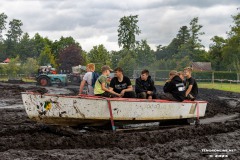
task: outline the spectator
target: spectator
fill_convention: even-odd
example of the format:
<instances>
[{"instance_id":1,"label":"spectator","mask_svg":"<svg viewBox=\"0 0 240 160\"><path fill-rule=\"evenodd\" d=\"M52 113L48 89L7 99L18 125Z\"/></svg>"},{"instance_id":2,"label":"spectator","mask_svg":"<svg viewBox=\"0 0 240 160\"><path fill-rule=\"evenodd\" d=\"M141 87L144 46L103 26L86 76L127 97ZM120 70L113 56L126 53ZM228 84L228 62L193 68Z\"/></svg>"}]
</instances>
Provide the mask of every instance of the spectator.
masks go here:
<instances>
[{"instance_id":1,"label":"spectator","mask_svg":"<svg viewBox=\"0 0 240 160\"><path fill-rule=\"evenodd\" d=\"M186 91L185 95L187 99L194 101L196 98L198 94L198 86L196 80L192 77L191 73L192 75L192 69L191 67L187 67L185 68L184 69L184 75L186 78Z\"/></svg>"},{"instance_id":2,"label":"spectator","mask_svg":"<svg viewBox=\"0 0 240 160\"><path fill-rule=\"evenodd\" d=\"M166 82L163 88L164 93L158 95L158 98L167 100L176 101L183 101L185 98L185 87L183 81L178 75L177 71L173 70L169 72L169 78Z\"/></svg>"},{"instance_id":3,"label":"spectator","mask_svg":"<svg viewBox=\"0 0 240 160\"><path fill-rule=\"evenodd\" d=\"M117 93L112 90L111 91L108 87L107 89L107 79L110 74L110 70L111 72L112 70L109 66L105 65L106 66L102 66L101 71L102 69L102 75L99 77L98 78L95 84L94 93L96 96L113 97L121 97L121 94Z\"/></svg>"},{"instance_id":4,"label":"spectator","mask_svg":"<svg viewBox=\"0 0 240 160\"><path fill-rule=\"evenodd\" d=\"M133 90L133 89L130 79L126 76L123 75L123 69L119 67L118 67L114 70L115 72L115 76L117 77L112 78L111 82L110 83L110 90L112 90L117 93L122 94L120 95L124 98L135 98L136 96L134 91Z\"/></svg>"},{"instance_id":5,"label":"spectator","mask_svg":"<svg viewBox=\"0 0 240 160\"><path fill-rule=\"evenodd\" d=\"M86 68L87 72L83 77L83 78L80 85L79 94L82 94L83 92L83 90L86 83L87 85L87 91L88 95L94 95L94 90L92 84L92 74L95 70L95 64L91 63L87 64Z\"/></svg>"},{"instance_id":6,"label":"spectator","mask_svg":"<svg viewBox=\"0 0 240 160\"><path fill-rule=\"evenodd\" d=\"M151 99L156 98L156 89L154 85L154 81L152 80L148 70L143 70L140 77L136 79L135 87L135 91L137 95L138 98L145 99Z\"/></svg>"}]
</instances>

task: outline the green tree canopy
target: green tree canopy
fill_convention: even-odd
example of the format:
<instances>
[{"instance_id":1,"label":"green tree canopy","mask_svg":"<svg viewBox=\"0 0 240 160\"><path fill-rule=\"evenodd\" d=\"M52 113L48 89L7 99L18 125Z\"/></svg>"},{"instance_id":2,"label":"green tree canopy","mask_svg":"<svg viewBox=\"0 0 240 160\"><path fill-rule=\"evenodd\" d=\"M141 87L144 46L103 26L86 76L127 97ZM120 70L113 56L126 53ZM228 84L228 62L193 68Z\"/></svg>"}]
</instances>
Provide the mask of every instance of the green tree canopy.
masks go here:
<instances>
[{"instance_id":1,"label":"green tree canopy","mask_svg":"<svg viewBox=\"0 0 240 160\"><path fill-rule=\"evenodd\" d=\"M73 66L84 65L86 64L86 59L84 59L84 57L82 49L77 45L71 45L65 48L66 49L61 50L57 61L59 65L59 69L62 70L66 70L70 72L72 71L72 68Z\"/></svg>"},{"instance_id":2,"label":"green tree canopy","mask_svg":"<svg viewBox=\"0 0 240 160\"><path fill-rule=\"evenodd\" d=\"M55 59L51 52L51 48L49 46L45 46L44 51L43 49L38 59L38 62L40 66L53 65L51 66L56 67L56 64Z\"/></svg>"},{"instance_id":3,"label":"green tree canopy","mask_svg":"<svg viewBox=\"0 0 240 160\"><path fill-rule=\"evenodd\" d=\"M60 40L57 40L53 42L51 46L53 55L56 57L58 57L61 50L62 50L72 45L76 45L80 47L81 49L81 47L78 42L75 41L71 36L69 37L65 37L61 36Z\"/></svg>"},{"instance_id":4,"label":"green tree canopy","mask_svg":"<svg viewBox=\"0 0 240 160\"><path fill-rule=\"evenodd\" d=\"M8 40L11 41L15 42L19 42L21 36L23 32L21 28L21 26L24 24L20 21L22 20L14 19L13 20L9 22L9 30L8 30L6 35Z\"/></svg>"},{"instance_id":5,"label":"green tree canopy","mask_svg":"<svg viewBox=\"0 0 240 160\"><path fill-rule=\"evenodd\" d=\"M134 49L136 42L136 38L135 36L140 34L141 32L137 24L138 22L138 15L133 15L135 16L129 15L131 16L125 16L120 19L120 24L118 30L118 41L119 47L123 47L123 48L128 50L133 49Z\"/></svg>"},{"instance_id":6,"label":"green tree canopy","mask_svg":"<svg viewBox=\"0 0 240 160\"><path fill-rule=\"evenodd\" d=\"M22 69L24 74L28 76L30 76L32 74L36 74L39 67L37 60L33 58L27 58L26 62L22 65Z\"/></svg>"},{"instance_id":7,"label":"green tree canopy","mask_svg":"<svg viewBox=\"0 0 240 160\"><path fill-rule=\"evenodd\" d=\"M106 48L105 48L103 44L96 46L94 46L87 55L88 61L91 63L95 63L96 71L100 72L101 70L101 66L106 65L111 65L111 60L110 55Z\"/></svg>"},{"instance_id":8,"label":"green tree canopy","mask_svg":"<svg viewBox=\"0 0 240 160\"><path fill-rule=\"evenodd\" d=\"M1 13L0 16L0 41L2 41L2 32L5 28L6 30L6 24L7 20L6 22L7 16L5 13Z\"/></svg>"},{"instance_id":9,"label":"green tree canopy","mask_svg":"<svg viewBox=\"0 0 240 160\"><path fill-rule=\"evenodd\" d=\"M21 60L24 61L28 58L30 57L37 58L36 53L36 48L34 42L34 41L32 38L31 40L28 33L24 33L24 34L21 39L18 45L17 46L17 50Z\"/></svg>"},{"instance_id":10,"label":"green tree canopy","mask_svg":"<svg viewBox=\"0 0 240 160\"><path fill-rule=\"evenodd\" d=\"M136 61L138 65L139 68L143 68L148 66L149 64L153 63L153 62L156 58L154 51L151 49L147 42L147 40L141 40L137 45L135 50L136 54Z\"/></svg>"}]
</instances>

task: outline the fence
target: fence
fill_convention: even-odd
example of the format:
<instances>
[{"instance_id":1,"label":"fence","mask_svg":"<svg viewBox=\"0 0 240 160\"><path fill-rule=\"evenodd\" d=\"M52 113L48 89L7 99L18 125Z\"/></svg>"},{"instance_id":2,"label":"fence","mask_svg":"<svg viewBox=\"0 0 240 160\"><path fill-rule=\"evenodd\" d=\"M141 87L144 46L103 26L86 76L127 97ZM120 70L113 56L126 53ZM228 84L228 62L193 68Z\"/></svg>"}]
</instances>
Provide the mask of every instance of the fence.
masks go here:
<instances>
[{"instance_id":1,"label":"fence","mask_svg":"<svg viewBox=\"0 0 240 160\"><path fill-rule=\"evenodd\" d=\"M240 84L240 73L232 72L193 72L192 75L198 82L209 82L213 83L217 82L224 83L235 83ZM168 79L169 75L169 71L163 70L160 70L156 71L150 71L150 74L153 80L156 81L165 81ZM26 78L26 75L22 74L17 74L13 76L11 75L5 74L1 74L0 72L0 79L21 79ZM141 70L134 70L134 72L131 78L135 79L139 77L141 73Z\"/></svg>"}]
</instances>

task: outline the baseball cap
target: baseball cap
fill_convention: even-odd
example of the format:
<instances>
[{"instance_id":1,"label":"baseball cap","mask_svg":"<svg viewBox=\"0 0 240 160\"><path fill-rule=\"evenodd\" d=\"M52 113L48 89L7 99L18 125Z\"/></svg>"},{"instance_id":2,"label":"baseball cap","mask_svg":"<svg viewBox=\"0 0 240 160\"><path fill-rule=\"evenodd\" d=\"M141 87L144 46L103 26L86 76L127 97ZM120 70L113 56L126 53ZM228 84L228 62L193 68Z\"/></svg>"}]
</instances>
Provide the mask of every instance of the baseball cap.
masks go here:
<instances>
[{"instance_id":1,"label":"baseball cap","mask_svg":"<svg viewBox=\"0 0 240 160\"><path fill-rule=\"evenodd\" d=\"M103 65L101 69L102 71L102 72L107 70L112 71L113 71L108 65L104 65L104 67Z\"/></svg>"}]
</instances>

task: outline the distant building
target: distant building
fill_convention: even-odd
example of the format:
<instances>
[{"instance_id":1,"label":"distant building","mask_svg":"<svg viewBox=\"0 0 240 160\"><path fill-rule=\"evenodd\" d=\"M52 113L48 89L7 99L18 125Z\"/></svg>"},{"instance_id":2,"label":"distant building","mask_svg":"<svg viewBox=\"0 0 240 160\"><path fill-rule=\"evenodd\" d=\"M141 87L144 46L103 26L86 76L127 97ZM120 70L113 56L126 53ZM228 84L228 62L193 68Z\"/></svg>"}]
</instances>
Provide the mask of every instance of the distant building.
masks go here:
<instances>
[{"instance_id":1,"label":"distant building","mask_svg":"<svg viewBox=\"0 0 240 160\"><path fill-rule=\"evenodd\" d=\"M192 62L192 65L193 71L212 71L211 62Z\"/></svg>"}]
</instances>

